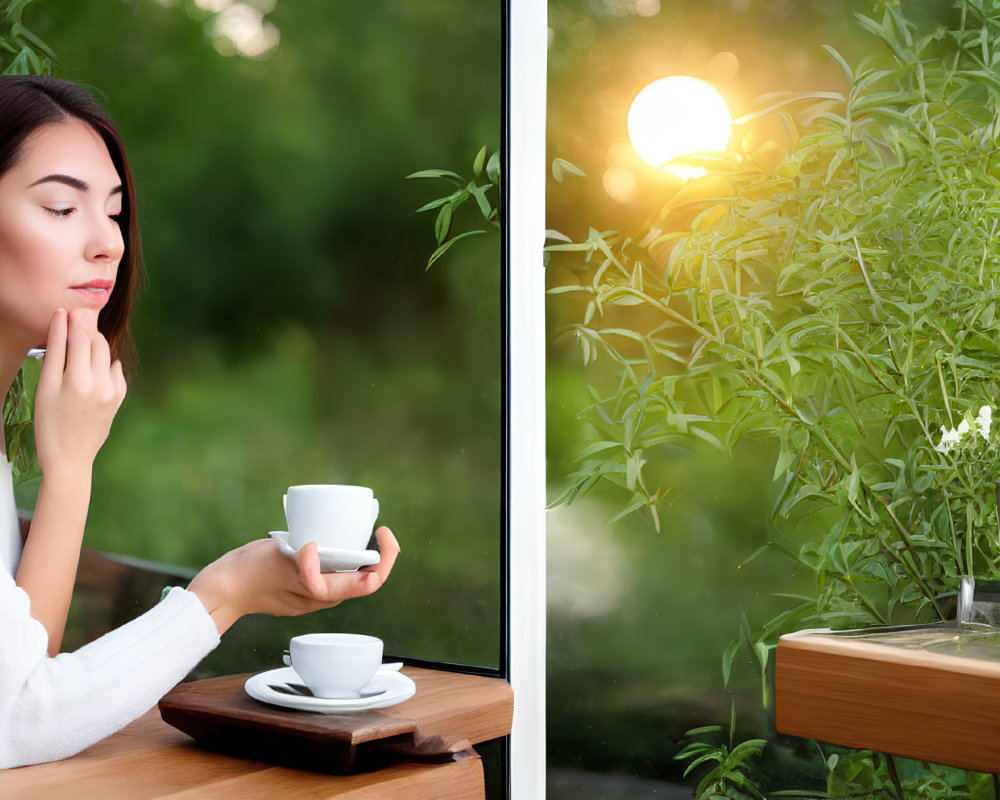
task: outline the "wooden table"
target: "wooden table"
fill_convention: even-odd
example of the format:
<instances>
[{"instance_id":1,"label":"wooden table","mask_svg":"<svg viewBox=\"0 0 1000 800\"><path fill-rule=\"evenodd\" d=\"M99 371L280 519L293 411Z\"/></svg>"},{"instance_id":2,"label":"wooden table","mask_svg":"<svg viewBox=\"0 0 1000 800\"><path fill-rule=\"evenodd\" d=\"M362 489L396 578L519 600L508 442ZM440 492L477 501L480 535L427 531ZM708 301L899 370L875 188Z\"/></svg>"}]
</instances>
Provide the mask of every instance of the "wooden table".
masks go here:
<instances>
[{"instance_id":1,"label":"wooden table","mask_svg":"<svg viewBox=\"0 0 1000 800\"><path fill-rule=\"evenodd\" d=\"M883 643L826 632L804 631L779 637L775 666L775 719L777 732L865 750L871 750L983 772L1000 773L1000 662L889 646Z\"/></svg>"},{"instance_id":2,"label":"wooden table","mask_svg":"<svg viewBox=\"0 0 1000 800\"><path fill-rule=\"evenodd\" d=\"M189 736L162 721L156 708L123 730L68 760L0 772L0 797L90 800L150 800L164 798L175 800L264 800L283 799L416 800L470 800L485 796L482 762L474 752L459 755L457 760L440 764L397 763L369 773L334 775L291 768L201 749ZM509 735L514 695L503 680L406 667L404 671L417 683L417 693L411 700L383 711L418 719L424 732L465 738L474 744Z\"/></svg>"}]
</instances>

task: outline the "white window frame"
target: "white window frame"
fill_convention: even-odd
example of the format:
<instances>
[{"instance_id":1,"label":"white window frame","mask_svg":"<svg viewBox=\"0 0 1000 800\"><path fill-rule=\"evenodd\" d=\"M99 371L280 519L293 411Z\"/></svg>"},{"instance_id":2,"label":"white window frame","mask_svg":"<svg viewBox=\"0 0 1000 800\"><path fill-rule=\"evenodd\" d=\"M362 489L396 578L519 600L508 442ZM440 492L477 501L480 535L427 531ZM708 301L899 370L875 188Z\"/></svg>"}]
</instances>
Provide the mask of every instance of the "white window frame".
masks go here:
<instances>
[{"instance_id":1,"label":"white window frame","mask_svg":"<svg viewBox=\"0 0 1000 800\"><path fill-rule=\"evenodd\" d=\"M507 69L508 200L509 316L508 320L509 394L509 672L515 700L510 749L510 798L540 800L545 796L546 762L545 737L546 622L545 326L544 322L545 288L542 255L545 225L545 130L546 108L547 12L546 0L508 0Z\"/></svg>"}]
</instances>

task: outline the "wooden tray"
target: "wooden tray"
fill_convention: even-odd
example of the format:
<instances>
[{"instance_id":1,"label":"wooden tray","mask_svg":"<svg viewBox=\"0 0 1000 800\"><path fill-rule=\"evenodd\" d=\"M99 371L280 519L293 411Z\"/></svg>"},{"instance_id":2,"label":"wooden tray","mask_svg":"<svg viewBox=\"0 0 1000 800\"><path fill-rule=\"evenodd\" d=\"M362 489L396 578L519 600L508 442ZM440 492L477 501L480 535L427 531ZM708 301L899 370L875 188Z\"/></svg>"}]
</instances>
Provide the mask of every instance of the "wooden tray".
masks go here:
<instances>
[{"instance_id":1,"label":"wooden tray","mask_svg":"<svg viewBox=\"0 0 1000 800\"><path fill-rule=\"evenodd\" d=\"M323 714L283 709L258 702L247 695L243 686L250 674L213 678L179 685L158 703L162 720L193 737L202 747L285 765L330 772L346 772L373 769L398 761L443 762L475 756L471 745L509 735L514 699L509 684L499 679L409 667L402 669L417 685L416 695L406 702L388 708L345 714Z\"/></svg>"},{"instance_id":2,"label":"wooden tray","mask_svg":"<svg viewBox=\"0 0 1000 800\"><path fill-rule=\"evenodd\" d=\"M775 727L781 733L985 772L1000 773L1000 662L918 650L910 650L828 632L801 632L782 636L776 649Z\"/></svg>"}]
</instances>

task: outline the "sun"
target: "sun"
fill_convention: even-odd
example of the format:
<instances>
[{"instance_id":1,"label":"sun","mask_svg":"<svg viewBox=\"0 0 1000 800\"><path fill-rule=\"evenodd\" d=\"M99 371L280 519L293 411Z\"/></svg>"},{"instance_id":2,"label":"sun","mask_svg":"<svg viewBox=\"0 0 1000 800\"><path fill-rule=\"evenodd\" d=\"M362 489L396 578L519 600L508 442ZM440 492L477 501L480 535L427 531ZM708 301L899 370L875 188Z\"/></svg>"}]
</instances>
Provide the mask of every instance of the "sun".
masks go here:
<instances>
[{"instance_id":1,"label":"sun","mask_svg":"<svg viewBox=\"0 0 1000 800\"><path fill-rule=\"evenodd\" d=\"M631 104L627 119L627 128L630 140L641 157L653 166L659 168L678 156L689 153L724 150L727 146L731 131L731 116L725 100L709 83L689 76L676 75L654 81L640 91ZM669 168L681 177L693 177L692 169L704 175L704 170L686 165L676 165Z\"/></svg>"}]
</instances>

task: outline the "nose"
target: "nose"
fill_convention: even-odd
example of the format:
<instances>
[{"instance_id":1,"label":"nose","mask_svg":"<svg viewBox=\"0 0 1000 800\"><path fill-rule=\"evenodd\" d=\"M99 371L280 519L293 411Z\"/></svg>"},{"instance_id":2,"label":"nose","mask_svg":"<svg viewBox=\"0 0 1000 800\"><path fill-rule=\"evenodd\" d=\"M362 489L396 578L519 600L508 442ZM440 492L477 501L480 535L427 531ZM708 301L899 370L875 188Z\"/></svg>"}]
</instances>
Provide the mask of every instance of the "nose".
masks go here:
<instances>
[{"instance_id":1,"label":"nose","mask_svg":"<svg viewBox=\"0 0 1000 800\"><path fill-rule=\"evenodd\" d=\"M90 261L109 261L116 262L120 260L124 251L124 241L122 232L117 221L107 216L103 216L93 225L86 247L85 257Z\"/></svg>"}]
</instances>

